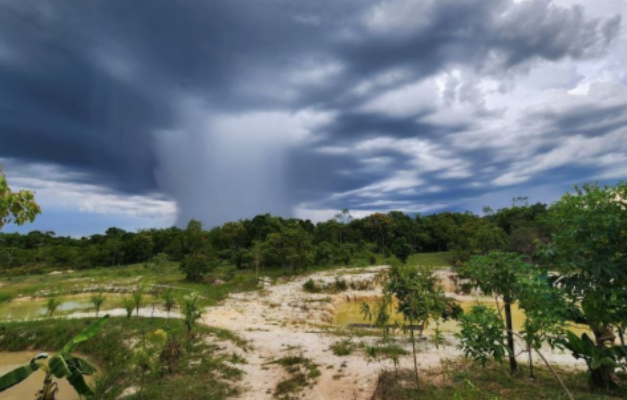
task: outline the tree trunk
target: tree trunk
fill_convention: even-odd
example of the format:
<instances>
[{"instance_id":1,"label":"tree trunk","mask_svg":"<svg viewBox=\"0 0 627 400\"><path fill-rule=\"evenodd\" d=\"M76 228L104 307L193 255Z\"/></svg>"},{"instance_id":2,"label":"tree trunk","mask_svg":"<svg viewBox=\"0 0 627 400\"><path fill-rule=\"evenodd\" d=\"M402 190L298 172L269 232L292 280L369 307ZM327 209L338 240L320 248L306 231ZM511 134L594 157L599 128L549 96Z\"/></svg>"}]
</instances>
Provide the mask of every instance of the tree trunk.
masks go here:
<instances>
[{"instance_id":1,"label":"tree trunk","mask_svg":"<svg viewBox=\"0 0 627 400\"><path fill-rule=\"evenodd\" d=\"M620 381L616 375L615 368L610 366L601 365L599 368L591 370L591 383L594 388L615 389L620 386ZM600 330L593 329L597 348L603 349L608 341L611 345L615 342L616 337L611 326L609 325Z\"/></svg>"},{"instance_id":2,"label":"tree trunk","mask_svg":"<svg viewBox=\"0 0 627 400\"><path fill-rule=\"evenodd\" d=\"M529 354L529 362L530 374L530 378L534 379L535 378L534 374L533 355L533 350L531 344L532 343L527 343L527 350Z\"/></svg>"},{"instance_id":3,"label":"tree trunk","mask_svg":"<svg viewBox=\"0 0 627 400\"><path fill-rule=\"evenodd\" d=\"M510 354L509 355L510 373L513 374L517 371L517 363L515 355L514 338L513 333L513 329L511 309L511 301L504 301L504 305L506 321L507 333L507 343L509 350Z\"/></svg>"},{"instance_id":4,"label":"tree trunk","mask_svg":"<svg viewBox=\"0 0 627 400\"><path fill-rule=\"evenodd\" d=\"M410 331L412 346L413 355L414 367L416 386L418 387L419 383L419 379L417 363L416 348L415 343L415 339L413 325L413 320L410 320Z\"/></svg>"},{"instance_id":5,"label":"tree trunk","mask_svg":"<svg viewBox=\"0 0 627 400\"><path fill-rule=\"evenodd\" d=\"M610 389L614 389L618 388L620 384L615 372L615 368L608 366L603 365L598 368L591 371L591 382L593 387L597 388Z\"/></svg>"}]
</instances>

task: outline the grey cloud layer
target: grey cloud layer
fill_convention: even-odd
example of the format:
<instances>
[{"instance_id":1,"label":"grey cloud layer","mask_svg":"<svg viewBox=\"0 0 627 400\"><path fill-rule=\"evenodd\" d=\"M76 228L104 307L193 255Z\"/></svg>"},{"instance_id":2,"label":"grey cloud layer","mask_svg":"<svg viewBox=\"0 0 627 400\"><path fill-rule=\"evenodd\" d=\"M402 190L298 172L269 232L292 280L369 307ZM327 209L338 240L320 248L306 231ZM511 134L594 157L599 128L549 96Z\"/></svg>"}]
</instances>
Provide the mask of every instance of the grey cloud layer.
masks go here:
<instances>
[{"instance_id":1,"label":"grey cloud layer","mask_svg":"<svg viewBox=\"0 0 627 400\"><path fill-rule=\"evenodd\" d=\"M601 58L620 32L620 15L597 19L587 17L584 9L559 7L548 1L532 0L516 3L510 0L348 1L226 0L176 2L161 0L137 2L118 0L84 2L64 1L4 0L0 2L0 152L3 157L59 164L89 175L94 182L125 193L166 192L178 202L182 220L196 216L212 223L266 211L286 214L301 202L316 208L348 207L359 209L427 209L450 198L473 198L502 185L552 181L544 173L554 169L557 182L591 175L600 166L588 163L552 162L541 168L507 154L509 146L524 143L529 161L552 153L556 160L574 155L571 147L552 139L560 135L581 144L598 137L624 137L624 93L616 93L614 103L607 105L602 95L594 102L558 105L553 110L522 111L517 120L503 119L507 108L488 107L481 79L491 78L505 92L538 63ZM275 137L266 132L289 127L292 117L297 131L303 110L326 117L307 127L305 137L292 142L287 131ZM270 147L238 137L228 141L228 129L241 129L269 138ZM441 101L431 100L437 85L421 84L446 74ZM492 125L495 120L521 130L502 138ZM457 120L445 116L449 108L463 107ZM595 160L613 149L599 148L588 160ZM533 133L521 128L533 119ZM451 71L466 71L459 77Z\"/></svg>"}]
</instances>

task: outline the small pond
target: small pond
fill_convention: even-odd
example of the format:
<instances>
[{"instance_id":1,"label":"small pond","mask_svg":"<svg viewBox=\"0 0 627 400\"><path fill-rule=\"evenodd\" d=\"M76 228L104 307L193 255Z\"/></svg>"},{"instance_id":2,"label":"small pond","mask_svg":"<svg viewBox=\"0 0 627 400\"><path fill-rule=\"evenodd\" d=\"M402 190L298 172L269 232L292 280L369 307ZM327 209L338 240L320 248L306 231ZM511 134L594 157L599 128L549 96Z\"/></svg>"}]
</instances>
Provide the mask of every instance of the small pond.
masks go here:
<instances>
[{"instance_id":1,"label":"small pond","mask_svg":"<svg viewBox=\"0 0 627 400\"><path fill-rule=\"evenodd\" d=\"M45 374L41 369L34 373L21 383L5 391L0 393L0 400L27 400L34 399L36 392L42 388ZM29 363L32 358L40 352L26 351L24 352L0 352L0 376L18 367ZM79 396L71 385L65 380L59 380L53 379L57 382L59 391L57 394L57 400L79 400ZM93 378L87 377L88 384L93 385Z\"/></svg>"},{"instance_id":2,"label":"small pond","mask_svg":"<svg viewBox=\"0 0 627 400\"><path fill-rule=\"evenodd\" d=\"M40 318L45 317L47 313L46 305L48 300L44 298L27 299L23 298L0 304L0 321L17 320ZM95 309L90 301L91 294L79 294L75 295L62 296L62 302L54 315L57 316L79 311L87 311ZM107 294L101 311L121 307L122 296L114 294ZM148 305L148 295L145 301Z\"/></svg>"},{"instance_id":3,"label":"small pond","mask_svg":"<svg viewBox=\"0 0 627 400\"><path fill-rule=\"evenodd\" d=\"M345 303L337 307L334 317L334 323L338 325L363 324L373 323L365 319L361 312L362 302L357 301ZM521 332L524 322L524 312L517 307L516 303L512 307L513 326L514 331ZM459 325L457 321L451 320L446 321L440 321L440 328L443 333L455 333L459 332ZM459 303L464 311L469 310L472 306L477 304L476 300L472 302L467 301ZM572 331L579 334L588 330L585 326L578 325L570 327ZM392 312L392 318L391 325L395 322L402 323L404 319L398 313ZM481 301L480 303L496 309L496 303L493 301ZM431 332L435 328L436 324L432 322L425 332ZM376 306L376 301L369 301L368 304L372 307Z\"/></svg>"}]
</instances>

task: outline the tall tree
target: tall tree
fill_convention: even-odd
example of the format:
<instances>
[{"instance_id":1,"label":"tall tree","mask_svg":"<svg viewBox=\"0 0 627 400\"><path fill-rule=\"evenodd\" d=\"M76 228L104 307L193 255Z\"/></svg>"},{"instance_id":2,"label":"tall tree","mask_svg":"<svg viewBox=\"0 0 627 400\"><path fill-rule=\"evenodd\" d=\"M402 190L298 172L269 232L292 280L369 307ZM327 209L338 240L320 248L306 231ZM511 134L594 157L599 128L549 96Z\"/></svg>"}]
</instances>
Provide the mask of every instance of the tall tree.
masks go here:
<instances>
[{"instance_id":1,"label":"tall tree","mask_svg":"<svg viewBox=\"0 0 627 400\"><path fill-rule=\"evenodd\" d=\"M476 256L471 258L466 268L464 269L463 274L471 279L484 293L494 295L502 299L504 305L506 328L507 344L509 353L510 371L513 374L517 369L517 363L515 355L514 337L511 306L518 298L518 287L519 281L530 276L532 270L530 265L523 261L519 255L513 253L493 252L485 256Z\"/></svg>"},{"instance_id":2,"label":"tall tree","mask_svg":"<svg viewBox=\"0 0 627 400\"><path fill-rule=\"evenodd\" d=\"M351 215L349 210L345 208L334 216L334 220L338 223L339 243L339 250L341 253L343 242L344 236L344 232L346 228L346 225L350 223L353 219L352 215Z\"/></svg>"},{"instance_id":3,"label":"tall tree","mask_svg":"<svg viewBox=\"0 0 627 400\"><path fill-rule=\"evenodd\" d=\"M565 290L572 305L581 305L580 321L586 323L594 334L596 350L599 354L616 346L615 328L623 322L625 305L627 301L627 213L627 181L612 187L602 187L598 185L586 185L582 188L576 187L574 193L565 195L550 208L547 221L553 233L551 240L543 252L548 262L562 274L558 284ZM591 381L597 387L611 388L619 385L615 372L616 363L608 362L591 365ZM614 360L625 350L622 346L611 353Z\"/></svg>"}]
</instances>

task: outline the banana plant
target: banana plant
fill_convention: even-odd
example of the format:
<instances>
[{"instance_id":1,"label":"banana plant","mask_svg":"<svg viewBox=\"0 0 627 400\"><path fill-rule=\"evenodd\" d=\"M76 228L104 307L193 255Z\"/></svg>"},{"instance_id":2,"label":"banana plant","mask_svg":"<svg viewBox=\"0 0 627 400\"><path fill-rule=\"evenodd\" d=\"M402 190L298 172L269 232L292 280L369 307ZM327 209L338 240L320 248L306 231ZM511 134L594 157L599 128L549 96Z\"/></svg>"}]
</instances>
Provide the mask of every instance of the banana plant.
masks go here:
<instances>
[{"instance_id":1,"label":"banana plant","mask_svg":"<svg viewBox=\"0 0 627 400\"><path fill-rule=\"evenodd\" d=\"M564 342L564 346L572 352L574 357L578 359L581 358L585 360L590 370L596 370L604 366L612 368L619 368L618 360L627 358L627 346L620 345L616 346L601 347L597 346L587 334L583 333L581 338L577 337L574 333L567 331L567 341Z\"/></svg>"},{"instance_id":2,"label":"banana plant","mask_svg":"<svg viewBox=\"0 0 627 400\"><path fill-rule=\"evenodd\" d=\"M108 314L93 324L88 328L76 336L65 345L58 354L50 358L47 353L42 353L31 359L28 364L17 368L0 377L0 393L18 384L40 369L45 372L45 377L43 387L36 395L36 400L55 400L58 389L56 382L53 382L53 377L60 379L66 378L80 396L90 396L94 394L86 382L84 376L93 375L97 369L85 360L71 354L72 351L78 344L87 340L98 333L109 317ZM48 360L45 363L41 360Z\"/></svg>"}]
</instances>

